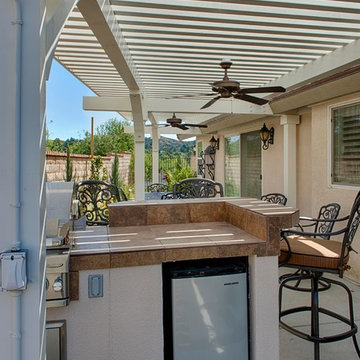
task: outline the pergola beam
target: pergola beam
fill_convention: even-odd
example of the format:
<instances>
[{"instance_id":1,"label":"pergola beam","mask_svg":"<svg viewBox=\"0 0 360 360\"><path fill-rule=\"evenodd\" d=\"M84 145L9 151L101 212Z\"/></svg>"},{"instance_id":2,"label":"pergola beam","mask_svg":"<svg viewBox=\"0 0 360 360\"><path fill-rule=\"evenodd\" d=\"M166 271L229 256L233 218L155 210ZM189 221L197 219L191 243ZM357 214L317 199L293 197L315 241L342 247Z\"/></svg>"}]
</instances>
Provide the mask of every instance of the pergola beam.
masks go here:
<instances>
[{"instance_id":1,"label":"pergola beam","mask_svg":"<svg viewBox=\"0 0 360 360\"><path fill-rule=\"evenodd\" d=\"M203 134L199 128L194 128L192 127L185 131L178 128L170 127L163 127L159 126L161 127L157 127L157 132L159 136L164 135L170 134L177 135L183 135L185 134L192 137L193 136L201 135ZM132 126L126 125L123 130L127 133L133 134L134 132L134 127ZM153 126L151 125L149 126L145 126L145 134L149 135L153 134Z\"/></svg>"},{"instance_id":2,"label":"pergola beam","mask_svg":"<svg viewBox=\"0 0 360 360\"><path fill-rule=\"evenodd\" d=\"M293 88L304 84L330 75L350 67L360 64L360 40L357 40L349 44L332 52L289 73L276 80L269 83L269 86L281 85L287 88L291 87Z\"/></svg>"},{"instance_id":3,"label":"pergola beam","mask_svg":"<svg viewBox=\"0 0 360 360\"><path fill-rule=\"evenodd\" d=\"M137 73L136 68L131 58L131 55L120 29L115 18L115 16L108 0L80 0L77 6L86 21L104 50L122 78L130 91L139 91L141 87L141 80Z\"/></svg>"},{"instance_id":4,"label":"pergola beam","mask_svg":"<svg viewBox=\"0 0 360 360\"><path fill-rule=\"evenodd\" d=\"M131 55L117 22L109 0L80 0L78 4L78 8L113 65L118 72L128 88L130 96L129 100L130 106L125 111L132 111L135 134L135 200L143 200L145 191L145 161L144 132L144 108L142 102L142 96L141 92L143 88L140 78L137 73L136 68L131 58Z\"/></svg>"},{"instance_id":5,"label":"pergola beam","mask_svg":"<svg viewBox=\"0 0 360 360\"><path fill-rule=\"evenodd\" d=\"M148 112L159 113L170 113L174 112L183 113L191 113L215 115L222 114L250 114L271 115L272 111L268 105L260 106L237 100L232 101L221 99L209 108L201 110L199 109L210 99L191 99L187 98L183 99L155 99L147 99L144 106ZM107 97L85 96L83 99L83 107L85 110L98 111L113 111L121 113L131 111L131 105L128 97Z\"/></svg>"}]
</instances>

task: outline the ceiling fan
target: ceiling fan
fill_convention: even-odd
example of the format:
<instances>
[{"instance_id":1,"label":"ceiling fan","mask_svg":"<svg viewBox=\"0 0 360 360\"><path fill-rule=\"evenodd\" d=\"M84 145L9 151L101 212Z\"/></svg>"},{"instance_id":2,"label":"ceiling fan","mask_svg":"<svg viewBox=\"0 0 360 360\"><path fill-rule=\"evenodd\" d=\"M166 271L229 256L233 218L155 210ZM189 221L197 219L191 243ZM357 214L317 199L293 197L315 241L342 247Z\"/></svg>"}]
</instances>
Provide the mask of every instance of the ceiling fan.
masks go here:
<instances>
[{"instance_id":1,"label":"ceiling fan","mask_svg":"<svg viewBox=\"0 0 360 360\"><path fill-rule=\"evenodd\" d=\"M221 98L228 98L233 97L233 98L253 103L258 105L262 105L266 104L269 100L249 95L247 94L258 93L263 93L284 92L287 90L280 86L261 87L255 88L240 88L240 83L237 81L229 79L227 72L230 68L233 62L229 59L225 58L221 60L220 66L226 71L222 80L211 83L213 93L209 93L193 95L186 95L183 97L202 96L211 96L218 95L201 107L202 110L209 107Z\"/></svg>"},{"instance_id":2,"label":"ceiling fan","mask_svg":"<svg viewBox=\"0 0 360 360\"><path fill-rule=\"evenodd\" d=\"M207 125L196 124L182 123L182 119L176 117L175 113L172 114L174 115L170 118L169 118L166 120L167 124L164 124L165 127L170 126L179 128L183 130L188 130L190 126L191 127L207 128Z\"/></svg>"}]
</instances>

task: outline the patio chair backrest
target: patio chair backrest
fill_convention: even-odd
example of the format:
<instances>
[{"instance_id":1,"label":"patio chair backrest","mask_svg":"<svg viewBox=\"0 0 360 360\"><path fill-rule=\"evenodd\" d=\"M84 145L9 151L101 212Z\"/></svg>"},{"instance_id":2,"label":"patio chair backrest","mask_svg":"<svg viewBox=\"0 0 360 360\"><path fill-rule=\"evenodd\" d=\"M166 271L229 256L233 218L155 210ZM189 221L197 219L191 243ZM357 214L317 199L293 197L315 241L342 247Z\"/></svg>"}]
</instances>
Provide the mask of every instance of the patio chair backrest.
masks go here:
<instances>
[{"instance_id":1,"label":"patio chair backrest","mask_svg":"<svg viewBox=\"0 0 360 360\"><path fill-rule=\"evenodd\" d=\"M320 208L316 223L315 222L315 227L314 232L317 233L321 233L326 234L331 233L335 223L332 221L326 221L329 220L333 220L337 219L338 216L340 211L341 206L337 203L329 203L331 204L324 205ZM322 235L324 236L319 236L325 239L329 239L331 235Z\"/></svg>"},{"instance_id":2,"label":"patio chair backrest","mask_svg":"<svg viewBox=\"0 0 360 360\"><path fill-rule=\"evenodd\" d=\"M168 186L167 184L158 183L154 183L147 186L147 192L165 192L169 191Z\"/></svg>"},{"instance_id":3,"label":"patio chair backrest","mask_svg":"<svg viewBox=\"0 0 360 360\"><path fill-rule=\"evenodd\" d=\"M116 185L97 180L88 180L77 183L75 187L75 197L79 202L79 216L85 216L87 225L107 225L109 216L108 204L121 201L126 201L127 199L121 188L120 191Z\"/></svg>"},{"instance_id":4,"label":"patio chair backrest","mask_svg":"<svg viewBox=\"0 0 360 360\"><path fill-rule=\"evenodd\" d=\"M281 204L285 206L287 202L287 197L284 195L280 193L271 193L261 196L261 200L267 201L268 202L277 204Z\"/></svg>"},{"instance_id":5,"label":"patio chair backrest","mask_svg":"<svg viewBox=\"0 0 360 360\"><path fill-rule=\"evenodd\" d=\"M347 225L347 229L344 235L343 248L344 251L344 246L350 250L352 249L351 246L360 223L360 191L359 191L354 201L352 208L350 212L349 219Z\"/></svg>"},{"instance_id":6,"label":"patio chair backrest","mask_svg":"<svg viewBox=\"0 0 360 360\"><path fill-rule=\"evenodd\" d=\"M224 194L222 184L209 179L197 178L187 178L173 185L173 194L174 198L209 198L214 197L218 195L223 198Z\"/></svg>"}]
</instances>

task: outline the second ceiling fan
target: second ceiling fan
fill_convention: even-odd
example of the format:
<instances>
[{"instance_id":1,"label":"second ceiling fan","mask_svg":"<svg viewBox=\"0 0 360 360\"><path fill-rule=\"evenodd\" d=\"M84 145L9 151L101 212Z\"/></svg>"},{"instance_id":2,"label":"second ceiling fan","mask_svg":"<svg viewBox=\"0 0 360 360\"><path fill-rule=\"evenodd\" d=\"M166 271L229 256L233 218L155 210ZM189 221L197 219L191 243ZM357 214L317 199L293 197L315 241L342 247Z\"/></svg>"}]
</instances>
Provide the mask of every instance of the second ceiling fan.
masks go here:
<instances>
[{"instance_id":1,"label":"second ceiling fan","mask_svg":"<svg viewBox=\"0 0 360 360\"><path fill-rule=\"evenodd\" d=\"M191 127L207 128L207 125L194 124L186 123L182 123L182 119L176 117L175 113L172 114L174 115L170 118L169 118L165 121L168 123L163 125L166 126L176 127L179 128L183 130L188 130L190 126Z\"/></svg>"},{"instance_id":2,"label":"second ceiling fan","mask_svg":"<svg viewBox=\"0 0 360 360\"><path fill-rule=\"evenodd\" d=\"M203 94L191 95L179 96L182 97L205 96L216 96L200 108L203 109L208 108L218 100L222 98L228 98L232 97L236 99L245 101L259 105L264 105L270 100L249 95L247 94L264 93L284 92L287 90L281 86L260 87L256 88L240 88L240 83L237 81L229 79L227 72L230 68L232 64L230 59L225 58L221 61L220 66L224 69L225 73L222 80L211 83L213 93L207 93Z\"/></svg>"}]
</instances>

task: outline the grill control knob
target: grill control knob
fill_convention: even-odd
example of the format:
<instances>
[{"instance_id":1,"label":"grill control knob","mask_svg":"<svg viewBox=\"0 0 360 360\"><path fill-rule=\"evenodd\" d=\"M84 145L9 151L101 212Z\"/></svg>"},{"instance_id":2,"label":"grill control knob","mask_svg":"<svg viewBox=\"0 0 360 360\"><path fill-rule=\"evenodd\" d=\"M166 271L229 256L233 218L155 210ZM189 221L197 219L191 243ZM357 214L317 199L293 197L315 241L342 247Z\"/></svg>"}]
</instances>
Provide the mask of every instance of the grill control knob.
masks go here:
<instances>
[{"instance_id":1,"label":"grill control knob","mask_svg":"<svg viewBox=\"0 0 360 360\"><path fill-rule=\"evenodd\" d=\"M46 290L48 290L49 286L49 281L46 277Z\"/></svg>"},{"instance_id":2,"label":"grill control knob","mask_svg":"<svg viewBox=\"0 0 360 360\"><path fill-rule=\"evenodd\" d=\"M63 288L63 282L61 278L62 277L58 277L53 284L53 288L55 292L58 292L62 290Z\"/></svg>"}]
</instances>

